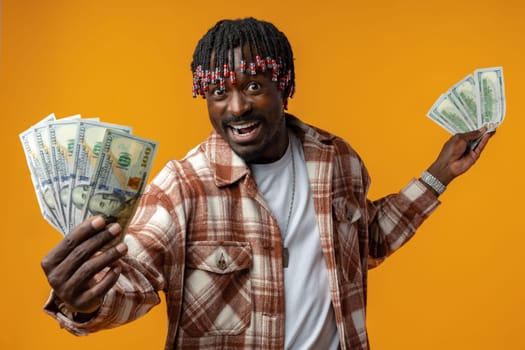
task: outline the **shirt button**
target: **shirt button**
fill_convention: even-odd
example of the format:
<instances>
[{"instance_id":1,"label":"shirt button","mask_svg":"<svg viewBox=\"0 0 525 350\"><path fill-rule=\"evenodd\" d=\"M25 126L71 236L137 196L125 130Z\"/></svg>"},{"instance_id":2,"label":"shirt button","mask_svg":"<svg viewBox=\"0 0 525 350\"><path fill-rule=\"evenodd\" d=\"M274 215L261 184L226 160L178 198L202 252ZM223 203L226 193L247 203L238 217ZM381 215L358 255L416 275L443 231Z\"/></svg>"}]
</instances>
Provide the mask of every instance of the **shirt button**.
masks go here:
<instances>
[{"instance_id":1,"label":"shirt button","mask_svg":"<svg viewBox=\"0 0 525 350\"><path fill-rule=\"evenodd\" d=\"M227 264L223 255L221 255L221 256L217 262L217 267L221 270L225 270L227 268Z\"/></svg>"}]
</instances>

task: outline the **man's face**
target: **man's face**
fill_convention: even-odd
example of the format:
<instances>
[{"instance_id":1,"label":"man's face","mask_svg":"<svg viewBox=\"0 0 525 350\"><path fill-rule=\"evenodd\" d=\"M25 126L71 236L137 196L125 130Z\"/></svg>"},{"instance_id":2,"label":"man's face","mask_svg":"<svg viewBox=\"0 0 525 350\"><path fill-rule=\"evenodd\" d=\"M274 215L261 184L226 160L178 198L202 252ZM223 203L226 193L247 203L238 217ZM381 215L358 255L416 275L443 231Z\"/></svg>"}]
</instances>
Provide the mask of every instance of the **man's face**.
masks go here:
<instances>
[{"instance_id":1,"label":"man's face","mask_svg":"<svg viewBox=\"0 0 525 350\"><path fill-rule=\"evenodd\" d=\"M287 147L288 137L286 130L282 94L279 90L276 83L271 80L271 70L253 76L248 72L240 74L240 70L236 68L236 78L237 82L234 86L227 77L224 91L219 91L219 85L210 85L209 90L206 96L208 111L211 123L215 129L228 143L232 149L236 153L248 163L266 163L278 160L284 153ZM235 68L240 66L240 47L234 50Z\"/></svg>"}]
</instances>

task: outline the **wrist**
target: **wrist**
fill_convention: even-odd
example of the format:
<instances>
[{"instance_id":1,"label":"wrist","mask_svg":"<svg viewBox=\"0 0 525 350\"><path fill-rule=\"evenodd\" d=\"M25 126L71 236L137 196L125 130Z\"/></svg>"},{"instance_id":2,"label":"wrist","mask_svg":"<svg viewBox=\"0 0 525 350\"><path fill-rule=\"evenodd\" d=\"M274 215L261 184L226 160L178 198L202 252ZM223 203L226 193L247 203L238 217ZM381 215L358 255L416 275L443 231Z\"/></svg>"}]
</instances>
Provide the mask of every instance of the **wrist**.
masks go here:
<instances>
[{"instance_id":1,"label":"wrist","mask_svg":"<svg viewBox=\"0 0 525 350\"><path fill-rule=\"evenodd\" d=\"M64 302L61 299L57 298L54 301L55 306L58 312L65 316L69 319L74 320L77 315L77 312L71 310L71 308Z\"/></svg>"},{"instance_id":2,"label":"wrist","mask_svg":"<svg viewBox=\"0 0 525 350\"><path fill-rule=\"evenodd\" d=\"M70 320L75 322L84 323L90 320L95 317L99 310L100 306L96 308L93 312L88 311L84 312L73 311L71 307L60 299L55 297L54 304L57 311L66 317Z\"/></svg>"},{"instance_id":3,"label":"wrist","mask_svg":"<svg viewBox=\"0 0 525 350\"><path fill-rule=\"evenodd\" d=\"M433 163L425 170L428 172L441 182L443 185L448 186L451 181L455 178L455 176L451 171L448 164L443 164L443 162L442 162L437 161Z\"/></svg>"},{"instance_id":4,"label":"wrist","mask_svg":"<svg viewBox=\"0 0 525 350\"><path fill-rule=\"evenodd\" d=\"M427 170L426 170L421 174L420 178L420 182L421 181L436 193L438 196L442 194L446 189L446 185L441 182L440 180Z\"/></svg>"}]
</instances>

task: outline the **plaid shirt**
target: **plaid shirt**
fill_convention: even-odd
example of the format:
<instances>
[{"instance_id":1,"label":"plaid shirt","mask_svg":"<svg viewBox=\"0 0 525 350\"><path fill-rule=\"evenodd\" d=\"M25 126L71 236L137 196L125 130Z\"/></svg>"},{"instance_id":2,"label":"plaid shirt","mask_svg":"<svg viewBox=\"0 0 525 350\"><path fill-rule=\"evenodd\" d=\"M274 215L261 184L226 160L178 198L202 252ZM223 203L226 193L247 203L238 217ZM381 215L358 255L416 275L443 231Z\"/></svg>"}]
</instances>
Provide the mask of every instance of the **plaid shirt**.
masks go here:
<instances>
[{"instance_id":1,"label":"plaid shirt","mask_svg":"<svg viewBox=\"0 0 525 350\"><path fill-rule=\"evenodd\" d=\"M182 161L170 161L147 188L125 238L129 252L122 262L123 274L107 296L97 316L86 323L73 322L48 304L47 311L60 321L61 326L78 335L117 326L138 318L159 302L158 290L166 293L169 322L166 349L282 349L284 345L285 316L281 238L278 224L260 193L248 167L218 134L212 133L208 139L193 150ZM418 180L412 180L401 192L373 202L366 199L370 180L362 161L351 147L341 139L324 131L306 125L288 114L288 125L302 141L307 169L311 184L323 252L328 271L331 298L342 349L369 349L365 322L367 277L368 268L378 263L410 239L417 228L439 204L434 194Z\"/></svg>"}]
</instances>

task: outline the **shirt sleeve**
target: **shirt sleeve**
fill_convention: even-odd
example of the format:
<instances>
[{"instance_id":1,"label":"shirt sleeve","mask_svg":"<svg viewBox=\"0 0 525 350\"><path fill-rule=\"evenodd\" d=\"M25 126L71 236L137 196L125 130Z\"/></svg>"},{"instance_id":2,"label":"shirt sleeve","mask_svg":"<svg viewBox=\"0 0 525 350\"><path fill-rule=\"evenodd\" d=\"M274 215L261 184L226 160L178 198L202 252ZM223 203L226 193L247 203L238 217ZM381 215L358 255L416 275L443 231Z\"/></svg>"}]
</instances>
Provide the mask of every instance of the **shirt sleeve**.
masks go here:
<instances>
[{"instance_id":1,"label":"shirt sleeve","mask_svg":"<svg viewBox=\"0 0 525 350\"><path fill-rule=\"evenodd\" d=\"M134 216L126 232L124 240L128 247L127 255L118 262L122 268L122 272L117 282L106 295L102 304L97 313L84 322L80 322L70 314L60 311L59 302L53 291L44 307L44 311L58 321L61 327L76 335L86 335L104 329L112 328L132 321L146 314L151 308L160 303L158 292L166 289L166 266L176 264L172 255L178 253L177 249L173 249L173 245L180 246L178 235L181 226L175 223L176 219L175 211L172 200L155 185L149 185L141 199ZM160 174L158 181L165 181Z\"/></svg>"},{"instance_id":2,"label":"shirt sleeve","mask_svg":"<svg viewBox=\"0 0 525 350\"><path fill-rule=\"evenodd\" d=\"M369 267L375 267L391 254L402 246L413 236L417 229L430 214L439 206L440 202L434 193L418 179L412 179L399 193L390 195L375 201L368 201L369 225Z\"/></svg>"}]
</instances>

